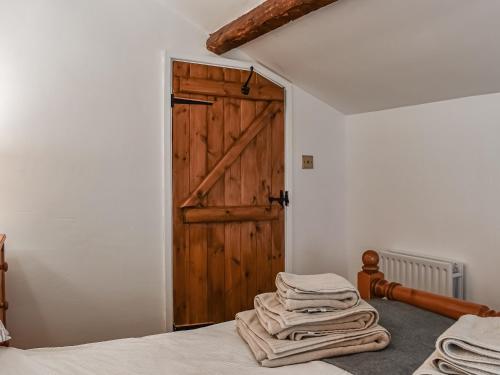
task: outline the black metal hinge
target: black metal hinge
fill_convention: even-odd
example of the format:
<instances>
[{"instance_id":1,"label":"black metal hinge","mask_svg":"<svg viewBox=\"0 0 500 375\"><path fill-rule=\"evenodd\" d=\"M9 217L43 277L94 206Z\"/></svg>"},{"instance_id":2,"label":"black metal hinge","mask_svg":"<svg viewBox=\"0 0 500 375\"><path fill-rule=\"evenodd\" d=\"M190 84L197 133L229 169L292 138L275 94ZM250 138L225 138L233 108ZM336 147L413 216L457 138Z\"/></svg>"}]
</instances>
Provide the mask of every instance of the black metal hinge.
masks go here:
<instances>
[{"instance_id":1,"label":"black metal hinge","mask_svg":"<svg viewBox=\"0 0 500 375\"><path fill-rule=\"evenodd\" d=\"M183 98L179 97L175 97L174 94L171 94L171 107L174 107L175 104L179 104L198 105L213 105L214 102L212 101L203 100L199 99Z\"/></svg>"},{"instance_id":2,"label":"black metal hinge","mask_svg":"<svg viewBox=\"0 0 500 375\"><path fill-rule=\"evenodd\" d=\"M250 91L249 83L254 72L254 68L252 65L250 68L250 73L246 81L242 86L241 89L241 93L244 95L249 95Z\"/></svg>"}]
</instances>

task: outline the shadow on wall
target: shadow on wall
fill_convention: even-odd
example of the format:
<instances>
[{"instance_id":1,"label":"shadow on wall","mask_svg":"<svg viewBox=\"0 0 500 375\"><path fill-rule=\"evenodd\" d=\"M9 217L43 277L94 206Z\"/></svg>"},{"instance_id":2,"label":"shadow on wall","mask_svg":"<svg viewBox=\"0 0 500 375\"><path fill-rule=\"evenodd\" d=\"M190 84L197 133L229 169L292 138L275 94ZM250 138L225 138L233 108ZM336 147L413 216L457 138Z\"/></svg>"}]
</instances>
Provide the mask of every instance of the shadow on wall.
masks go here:
<instances>
[{"instance_id":1,"label":"shadow on wall","mask_svg":"<svg viewBox=\"0 0 500 375\"><path fill-rule=\"evenodd\" d=\"M30 285L27 275L29 274L29 266L23 265L13 254L9 254L9 270L6 276L6 298L9 303L9 308L7 311L7 323L8 329L12 338L11 345L15 347L24 348L36 347L36 342L47 342L49 339L49 331L43 319L43 315L38 306L44 302L38 300L34 291ZM32 261L31 266L37 266L36 262Z\"/></svg>"},{"instance_id":2,"label":"shadow on wall","mask_svg":"<svg viewBox=\"0 0 500 375\"><path fill-rule=\"evenodd\" d=\"M30 251L15 251L22 254L23 263L11 251L9 254L9 269L6 282L7 291L6 291L9 308L7 312L7 325L12 338L12 346L25 349L49 346L61 346L85 343L94 341L99 335L99 326L91 323L99 321L95 318L100 312L96 305L95 297L90 291L78 286L67 273L62 275L49 268L50 264L41 263L35 256L27 256ZM101 309L106 309L106 303L101 304ZM92 271L87 270L90 279ZM60 311L62 305L65 312ZM27 263L26 259L31 259Z\"/></svg>"},{"instance_id":3,"label":"shadow on wall","mask_svg":"<svg viewBox=\"0 0 500 375\"><path fill-rule=\"evenodd\" d=\"M52 346L66 346L131 337L138 337L165 332L164 324L157 324L156 319L161 305L153 304L150 310L152 294L143 292L138 294L131 291L125 281L130 281L142 291L152 289L148 280L142 285L145 270L138 268L133 276L126 276L130 270L122 265L120 259L97 262L91 248L84 251L85 256L78 258L74 256L75 251L68 248L62 250L58 249L58 255L52 250L22 250L9 248L8 255L9 269L6 280L8 307L7 316L7 325L13 339L12 346L24 349ZM112 275L107 282L103 282L99 276L103 274ZM120 257L127 259L125 250ZM113 284L110 280L118 281ZM42 252L45 256L39 257Z\"/></svg>"}]
</instances>

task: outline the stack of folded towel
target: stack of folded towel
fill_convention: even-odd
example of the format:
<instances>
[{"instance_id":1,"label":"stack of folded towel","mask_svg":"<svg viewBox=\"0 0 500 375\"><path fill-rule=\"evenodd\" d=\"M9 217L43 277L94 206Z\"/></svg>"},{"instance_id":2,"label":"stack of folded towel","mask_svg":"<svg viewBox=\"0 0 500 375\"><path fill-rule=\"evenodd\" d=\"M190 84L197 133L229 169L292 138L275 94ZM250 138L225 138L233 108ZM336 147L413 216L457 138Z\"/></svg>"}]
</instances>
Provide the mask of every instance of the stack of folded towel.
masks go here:
<instances>
[{"instance_id":1,"label":"stack of folded towel","mask_svg":"<svg viewBox=\"0 0 500 375\"><path fill-rule=\"evenodd\" d=\"M383 349L389 344L390 334L382 327L377 324L379 317L377 311L361 299L355 287L345 279L335 274L306 275L295 275L287 273L278 273L276 280L277 292L261 294L255 297L254 304L255 309L236 314L237 329L240 335L247 343L257 360L265 367L275 367L343 355Z\"/></svg>"},{"instance_id":2,"label":"stack of folded towel","mask_svg":"<svg viewBox=\"0 0 500 375\"><path fill-rule=\"evenodd\" d=\"M283 306L289 311L306 312L321 312L347 309L358 305L360 300L359 294L355 287L343 277L335 274L303 275L298 275L281 272L276 276L277 297Z\"/></svg>"},{"instance_id":3,"label":"stack of folded towel","mask_svg":"<svg viewBox=\"0 0 500 375\"><path fill-rule=\"evenodd\" d=\"M483 318L471 315L466 315L461 317L458 321L441 335L436 342L436 350L429 358L413 375L438 375L442 374L455 375L496 375L500 374L500 317Z\"/></svg>"}]
</instances>

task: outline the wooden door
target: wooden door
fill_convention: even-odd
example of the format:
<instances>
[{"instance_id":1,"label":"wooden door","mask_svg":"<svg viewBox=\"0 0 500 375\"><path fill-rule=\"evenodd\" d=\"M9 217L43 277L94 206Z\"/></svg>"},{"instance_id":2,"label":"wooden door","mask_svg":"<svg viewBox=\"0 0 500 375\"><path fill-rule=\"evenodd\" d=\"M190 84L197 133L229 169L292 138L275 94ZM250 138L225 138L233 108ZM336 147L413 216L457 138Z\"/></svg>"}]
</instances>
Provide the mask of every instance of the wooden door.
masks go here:
<instances>
[{"instance_id":1,"label":"wooden door","mask_svg":"<svg viewBox=\"0 0 500 375\"><path fill-rule=\"evenodd\" d=\"M250 75L247 71L175 61L173 65L173 227L174 323L177 329L208 323L215 323L233 319L237 312L253 308L253 299L256 294L275 290L274 281L276 273L284 270L284 209L277 203L269 204L269 196L277 197L284 188L284 89L257 74L253 74L249 82L250 92L247 96L241 93L241 87Z\"/></svg>"}]
</instances>

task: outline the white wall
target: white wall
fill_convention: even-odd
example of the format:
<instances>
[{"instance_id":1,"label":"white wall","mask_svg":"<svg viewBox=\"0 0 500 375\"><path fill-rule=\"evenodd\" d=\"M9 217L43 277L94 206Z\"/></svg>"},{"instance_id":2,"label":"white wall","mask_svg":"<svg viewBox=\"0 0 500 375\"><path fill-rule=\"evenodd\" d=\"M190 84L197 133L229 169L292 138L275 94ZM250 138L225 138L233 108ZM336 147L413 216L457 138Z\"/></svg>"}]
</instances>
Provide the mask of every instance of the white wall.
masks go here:
<instances>
[{"instance_id":1,"label":"white wall","mask_svg":"<svg viewBox=\"0 0 500 375\"><path fill-rule=\"evenodd\" d=\"M69 1L65 0L16 0L0 2L0 9L0 231L8 234L8 259L11 267L8 274L9 326L18 346L60 345L159 332L164 328L162 189L163 54L166 48L204 53L205 34L154 1L114 0Z\"/></svg>"},{"instance_id":2,"label":"white wall","mask_svg":"<svg viewBox=\"0 0 500 375\"><path fill-rule=\"evenodd\" d=\"M350 274L353 279L359 269L361 250L368 248L387 248L413 251L461 260L467 264L466 293L468 299L500 308L500 301L495 286L500 280L498 269L500 262L500 93L357 115L347 117L348 247L350 254Z\"/></svg>"},{"instance_id":3,"label":"white wall","mask_svg":"<svg viewBox=\"0 0 500 375\"><path fill-rule=\"evenodd\" d=\"M293 133L294 143L294 187L292 196L294 228L293 234L294 248L293 268L294 272L305 274L309 273L332 272L347 275L347 261L345 243L345 119L344 115L297 87L294 90L294 128ZM302 154L314 155L314 170L302 170Z\"/></svg>"},{"instance_id":4,"label":"white wall","mask_svg":"<svg viewBox=\"0 0 500 375\"><path fill-rule=\"evenodd\" d=\"M204 55L206 34L154 0L11 0L0 3L0 231L8 234L7 255L10 266L7 291L10 304L8 323L14 337L14 345L21 347L64 345L160 332L165 328L164 232L163 205L163 54L165 50ZM343 126L338 113L298 89L296 93L294 162L299 163L301 152L316 154L317 170L303 173L296 165L297 189L291 188L297 213L295 243L304 254L294 257L299 271L311 272L330 269L327 264L338 262L331 250L342 251L341 200L330 198L330 189L339 189L343 175L341 138ZM339 234L335 243L324 240L325 230ZM338 148L331 148L331 137L338 140ZM325 219L325 224L311 225L318 218Z\"/></svg>"}]
</instances>

